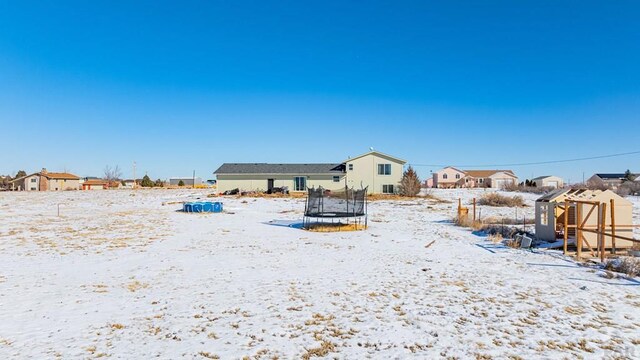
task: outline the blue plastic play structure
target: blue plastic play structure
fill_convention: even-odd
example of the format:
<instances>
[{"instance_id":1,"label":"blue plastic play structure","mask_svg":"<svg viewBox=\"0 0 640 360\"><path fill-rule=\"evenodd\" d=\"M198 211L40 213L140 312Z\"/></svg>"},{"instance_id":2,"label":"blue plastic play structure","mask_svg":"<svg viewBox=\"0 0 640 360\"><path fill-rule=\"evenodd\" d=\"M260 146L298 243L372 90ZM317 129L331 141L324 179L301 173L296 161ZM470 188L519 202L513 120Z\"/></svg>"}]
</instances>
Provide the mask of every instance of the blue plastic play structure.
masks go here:
<instances>
[{"instance_id":1,"label":"blue plastic play structure","mask_svg":"<svg viewBox=\"0 0 640 360\"><path fill-rule=\"evenodd\" d=\"M220 202L187 202L183 204L183 212L194 213L219 213L223 211L223 204Z\"/></svg>"}]
</instances>

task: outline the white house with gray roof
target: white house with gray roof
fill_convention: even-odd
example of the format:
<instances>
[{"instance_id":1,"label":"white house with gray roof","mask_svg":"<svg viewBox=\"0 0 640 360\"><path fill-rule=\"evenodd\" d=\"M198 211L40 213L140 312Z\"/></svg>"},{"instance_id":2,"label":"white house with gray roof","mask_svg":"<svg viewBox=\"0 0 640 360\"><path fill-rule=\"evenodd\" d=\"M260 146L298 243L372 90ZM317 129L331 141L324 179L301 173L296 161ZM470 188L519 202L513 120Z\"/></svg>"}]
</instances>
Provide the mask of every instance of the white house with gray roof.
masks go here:
<instances>
[{"instance_id":1,"label":"white house with gray roof","mask_svg":"<svg viewBox=\"0 0 640 360\"><path fill-rule=\"evenodd\" d=\"M347 159L339 163L293 164L253 163L225 163L214 172L217 177L218 191L222 192L235 189L242 191L267 191L275 187L286 187L292 192L304 192L309 187L316 187L321 186L326 189L338 189L346 187L363 188L369 186L369 194L396 193L402 176L405 161L376 151L371 152Z\"/></svg>"}]
</instances>

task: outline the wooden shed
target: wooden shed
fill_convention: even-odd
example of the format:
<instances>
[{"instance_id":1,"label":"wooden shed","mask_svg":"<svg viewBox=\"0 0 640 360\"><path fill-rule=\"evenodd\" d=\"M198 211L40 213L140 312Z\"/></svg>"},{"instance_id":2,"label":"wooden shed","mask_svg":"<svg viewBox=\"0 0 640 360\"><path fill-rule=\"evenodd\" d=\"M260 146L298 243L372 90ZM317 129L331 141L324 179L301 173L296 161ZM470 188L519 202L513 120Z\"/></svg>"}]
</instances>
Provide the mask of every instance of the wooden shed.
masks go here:
<instances>
[{"instance_id":1,"label":"wooden shed","mask_svg":"<svg viewBox=\"0 0 640 360\"><path fill-rule=\"evenodd\" d=\"M577 218L581 219L581 227L588 229L596 229L600 222L604 220L606 232L611 233L611 204L613 199L616 228L615 232L616 236L633 237L633 206L631 202L609 190L567 189L560 189L545 195L538 199L535 204L536 232L536 237L543 240L555 241L564 237L564 227L565 211L568 211L567 219L569 225L576 225ZM599 235L594 232L581 231L584 244L592 248L597 246ZM615 248L630 248L633 243L625 240L617 239L615 243ZM575 244L576 234L576 227L569 228L568 235L569 242ZM604 236L604 243L606 248L611 248L612 243L611 236ZM565 209L565 202L569 202L568 209Z\"/></svg>"}]
</instances>

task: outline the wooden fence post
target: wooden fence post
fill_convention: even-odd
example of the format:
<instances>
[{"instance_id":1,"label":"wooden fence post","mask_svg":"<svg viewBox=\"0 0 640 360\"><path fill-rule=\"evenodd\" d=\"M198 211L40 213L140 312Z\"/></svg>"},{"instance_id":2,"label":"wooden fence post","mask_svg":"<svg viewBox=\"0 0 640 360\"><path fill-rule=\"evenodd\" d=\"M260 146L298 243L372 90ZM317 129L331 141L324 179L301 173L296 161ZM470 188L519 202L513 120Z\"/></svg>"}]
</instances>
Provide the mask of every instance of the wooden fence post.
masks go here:
<instances>
[{"instance_id":1,"label":"wooden fence post","mask_svg":"<svg viewBox=\"0 0 640 360\"><path fill-rule=\"evenodd\" d=\"M606 238L605 234L606 224L606 213L607 205L606 203L602 203L602 210L600 214L601 218L601 229L600 227L601 235L601 244L600 255L601 263L604 263L605 258Z\"/></svg>"},{"instance_id":2,"label":"wooden fence post","mask_svg":"<svg viewBox=\"0 0 640 360\"><path fill-rule=\"evenodd\" d=\"M581 204L577 203L576 204L576 246L577 254L576 254L579 260L581 258L582 250L582 231L581 227L582 217L582 209Z\"/></svg>"},{"instance_id":3,"label":"wooden fence post","mask_svg":"<svg viewBox=\"0 0 640 360\"><path fill-rule=\"evenodd\" d=\"M477 222L476 221L476 199L474 196L473 201L473 223Z\"/></svg>"},{"instance_id":4,"label":"wooden fence post","mask_svg":"<svg viewBox=\"0 0 640 360\"><path fill-rule=\"evenodd\" d=\"M610 207L611 217L611 234L612 248L611 253L614 254L616 253L615 243L616 237L615 239L616 234L615 219L615 200L611 198L610 202L611 208Z\"/></svg>"},{"instance_id":5,"label":"wooden fence post","mask_svg":"<svg viewBox=\"0 0 640 360\"><path fill-rule=\"evenodd\" d=\"M564 235L563 250L563 254L565 255L567 254L568 240L568 234L569 226L568 222L569 216L569 206L568 201L565 200L564 215Z\"/></svg>"}]
</instances>

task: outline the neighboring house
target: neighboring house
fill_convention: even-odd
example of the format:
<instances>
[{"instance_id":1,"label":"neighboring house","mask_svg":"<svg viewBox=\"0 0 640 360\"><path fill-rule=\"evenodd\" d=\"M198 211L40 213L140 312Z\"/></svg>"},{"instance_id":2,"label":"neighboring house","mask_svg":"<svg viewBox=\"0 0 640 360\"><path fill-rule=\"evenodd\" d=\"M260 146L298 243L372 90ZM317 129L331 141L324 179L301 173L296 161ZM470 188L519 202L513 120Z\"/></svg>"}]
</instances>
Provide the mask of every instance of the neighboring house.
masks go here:
<instances>
[{"instance_id":1,"label":"neighboring house","mask_svg":"<svg viewBox=\"0 0 640 360\"><path fill-rule=\"evenodd\" d=\"M468 179L463 180L467 183L471 185L470 187L492 188L501 189L511 185L517 184L518 180L517 176L510 170L465 170Z\"/></svg>"},{"instance_id":2,"label":"neighboring house","mask_svg":"<svg viewBox=\"0 0 640 360\"><path fill-rule=\"evenodd\" d=\"M605 224L611 224L611 213L609 207L613 198L615 205L615 224L620 225L616 230L616 235L633 238L633 229L628 226L633 223L632 213L633 209L632 203L610 190L560 189L538 198L535 205L535 234L538 239L552 241L563 238L565 209L565 201L581 201L607 204L607 210L605 214ZM593 205L586 203L579 203L568 208L568 225L575 225L577 218L577 210L576 206L580 207L581 219L584 226L594 228L598 225L598 211L592 211ZM587 244L594 248L598 243L598 235L584 230L583 237ZM616 248L628 248L634 244L630 241L616 239ZM568 237L575 244L576 228L569 228ZM609 248L612 244L610 236L605 236L605 247ZM606 232L611 231L607 227Z\"/></svg>"},{"instance_id":3,"label":"neighboring house","mask_svg":"<svg viewBox=\"0 0 640 360\"><path fill-rule=\"evenodd\" d=\"M382 193L391 194L396 193L403 173L403 167L406 161L376 151L372 151L365 154L352 158L347 159L340 163L292 164L242 163L225 163L213 173L217 176L217 187L220 192L236 189L243 191L268 191L276 187L286 187L292 192L304 192L309 187L316 187L321 186L326 189L336 189L346 187L363 188L368 186L368 192L373 195Z\"/></svg>"},{"instance_id":4,"label":"neighboring house","mask_svg":"<svg viewBox=\"0 0 640 360\"><path fill-rule=\"evenodd\" d=\"M81 186L82 190L104 190L109 188L109 183L107 180L97 179L87 179L82 182Z\"/></svg>"},{"instance_id":5,"label":"neighboring house","mask_svg":"<svg viewBox=\"0 0 640 360\"><path fill-rule=\"evenodd\" d=\"M596 173L591 177L587 180L587 184L594 186L600 185L609 188L613 189L617 189L622 183L628 180L624 173ZM638 173L633 176L638 176ZM637 177L635 181L638 181Z\"/></svg>"},{"instance_id":6,"label":"neighboring house","mask_svg":"<svg viewBox=\"0 0 640 360\"><path fill-rule=\"evenodd\" d=\"M133 189L135 183L135 187L139 187L142 180L140 179L135 179L137 180L131 179L126 179L122 181L122 185L121 187L125 189Z\"/></svg>"},{"instance_id":7,"label":"neighboring house","mask_svg":"<svg viewBox=\"0 0 640 360\"><path fill-rule=\"evenodd\" d=\"M542 176L534 178L530 181L535 184L536 187L549 187L558 189L559 188L563 188L564 186L564 182L562 178L555 176Z\"/></svg>"},{"instance_id":8,"label":"neighboring house","mask_svg":"<svg viewBox=\"0 0 640 360\"><path fill-rule=\"evenodd\" d=\"M80 187L80 179L78 176L68 173L52 173L43 168L41 172L36 173L12 180L9 184L10 189L20 191L51 191L74 190L78 190Z\"/></svg>"},{"instance_id":9,"label":"neighboring house","mask_svg":"<svg viewBox=\"0 0 640 360\"><path fill-rule=\"evenodd\" d=\"M453 167L447 167L433 174L434 187L441 188L503 188L509 185L516 184L518 180L517 176L510 170L460 170Z\"/></svg>"},{"instance_id":10,"label":"neighboring house","mask_svg":"<svg viewBox=\"0 0 640 360\"><path fill-rule=\"evenodd\" d=\"M432 177L433 183L433 187L438 188L450 188L469 187L464 185L464 183L460 181L465 178L466 174L464 171L457 169L453 167L446 167L434 173Z\"/></svg>"},{"instance_id":11,"label":"neighboring house","mask_svg":"<svg viewBox=\"0 0 640 360\"><path fill-rule=\"evenodd\" d=\"M192 177L175 177L169 179L169 185L176 186L178 186L181 180L183 182L183 186L195 186L193 185L198 186L203 184L203 180L199 177L195 177L195 179Z\"/></svg>"}]
</instances>

